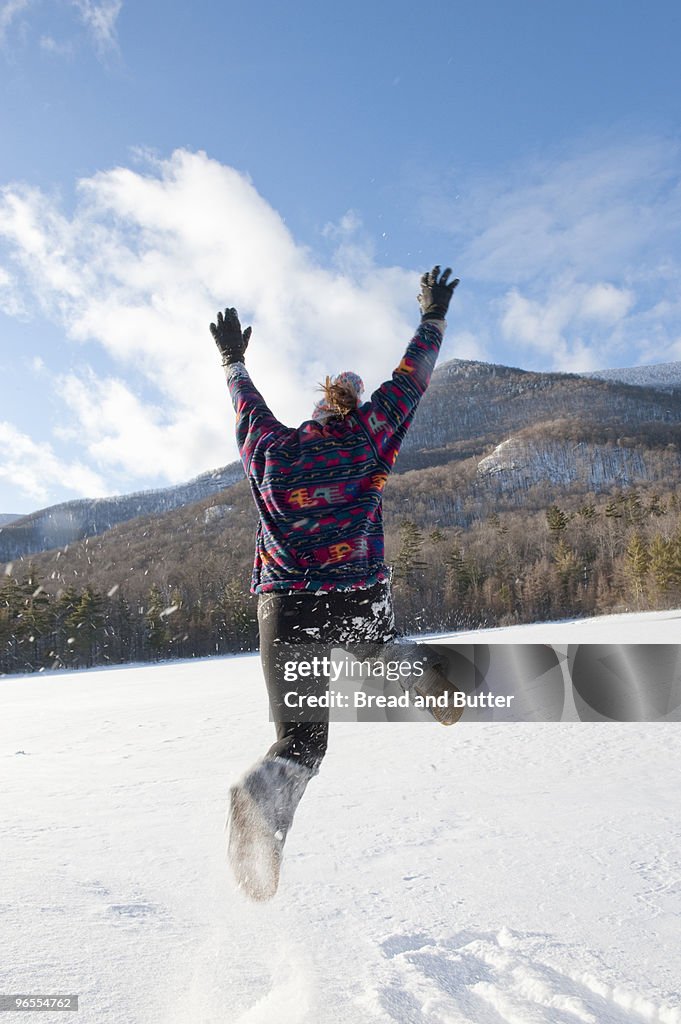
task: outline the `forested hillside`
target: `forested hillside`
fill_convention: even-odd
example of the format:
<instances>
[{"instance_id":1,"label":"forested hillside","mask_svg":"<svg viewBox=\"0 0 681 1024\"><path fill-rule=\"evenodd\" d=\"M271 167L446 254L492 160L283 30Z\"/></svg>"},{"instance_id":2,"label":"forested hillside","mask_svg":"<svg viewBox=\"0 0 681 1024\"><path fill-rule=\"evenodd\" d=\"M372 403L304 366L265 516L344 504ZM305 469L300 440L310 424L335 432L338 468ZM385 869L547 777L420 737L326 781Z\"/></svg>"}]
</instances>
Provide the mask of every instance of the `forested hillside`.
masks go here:
<instances>
[{"instance_id":1,"label":"forested hillside","mask_svg":"<svg viewBox=\"0 0 681 1024\"><path fill-rule=\"evenodd\" d=\"M627 490L608 496L565 496L561 503L534 510L509 509L471 520L467 526L443 525L423 517L428 508L427 493L414 495L410 473L392 481L387 524L387 553L395 568L395 596L399 627L406 632L516 623L626 610L671 607L681 604L681 502L677 491ZM252 649L257 641L254 599L248 592L255 520L246 483L232 487L232 504L204 503L140 523L124 524L98 538L84 540L64 554L54 551L13 567L0 585L0 672Z\"/></svg>"}]
</instances>

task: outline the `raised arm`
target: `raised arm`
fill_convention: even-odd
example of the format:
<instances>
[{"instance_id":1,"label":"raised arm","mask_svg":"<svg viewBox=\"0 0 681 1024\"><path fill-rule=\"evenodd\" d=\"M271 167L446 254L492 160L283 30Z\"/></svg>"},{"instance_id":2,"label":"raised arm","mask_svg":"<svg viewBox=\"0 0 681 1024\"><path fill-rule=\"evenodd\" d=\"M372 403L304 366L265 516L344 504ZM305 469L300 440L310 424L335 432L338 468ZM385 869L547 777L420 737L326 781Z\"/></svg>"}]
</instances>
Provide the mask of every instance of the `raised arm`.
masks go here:
<instances>
[{"instance_id":1,"label":"raised arm","mask_svg":"<svg viewBox=\"0 0 681 1024\"><path fill-rule=\"evenodd\" d=\"M252 331L250 326L242 332L236 308L227 308L224 314L218 312L216 322L210 324L211 332L222 357L222 361L236 415L236 433L238 448L244 467L248 471L253 452L258 443L268 434L277 434L286 429L273 415L251 379L244 362L245 354Z\"/></svg>"},{"instance_id":2,"label":"raised arm","mask_svg":"<svg viewBox=\"0 0 681 1024\"><path fill-rule=\"evenodd\" d=\"M459 283L459 279L448 280L452 270L448 267L440 276L440 266L422 275L418 300L421 312L421 323L390 380L383 383L372 395L370 401L360 408L359 413L379 457L390 468L396 458L420 400L427 388L438 356L446 325L445 318L454 290Z\"/></svg>"}]
</instances>

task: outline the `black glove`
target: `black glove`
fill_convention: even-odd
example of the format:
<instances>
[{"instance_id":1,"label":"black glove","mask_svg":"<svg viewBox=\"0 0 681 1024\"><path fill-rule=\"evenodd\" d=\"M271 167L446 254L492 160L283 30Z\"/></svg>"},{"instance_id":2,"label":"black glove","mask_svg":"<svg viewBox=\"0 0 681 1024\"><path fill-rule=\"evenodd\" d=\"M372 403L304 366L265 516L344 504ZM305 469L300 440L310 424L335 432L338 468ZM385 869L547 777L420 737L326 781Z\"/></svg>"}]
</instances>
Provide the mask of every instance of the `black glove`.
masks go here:
<instances>
[{"instance_id":1,"label":"black glove","mask_svg":"<svg viewBox=\"0 0 681 1024\"><path fill-rule=\"evenodd\" d=\"M423 320L444 319L455 288L459 283L459 279L455 278L448 284L448 280L452 268L446 268L440 277L440 268L438 264L429 272L424 273L421 279L421 291L418 300Z\"/></svg>"},{"instance_id":2,"label":"black glove","mask_svg":"<svg viewBox=\"0 0 681 1024\"><path fill-rule=\"evenodd\" d=\"M223 366L238 362L244 362L244 356L252 331L250 326L242 333L239 319L235 308L226 308L224 315L218 311L217 318L217 324L211 322L210 330L222 357Z\"/></svg>"}]
</instances>

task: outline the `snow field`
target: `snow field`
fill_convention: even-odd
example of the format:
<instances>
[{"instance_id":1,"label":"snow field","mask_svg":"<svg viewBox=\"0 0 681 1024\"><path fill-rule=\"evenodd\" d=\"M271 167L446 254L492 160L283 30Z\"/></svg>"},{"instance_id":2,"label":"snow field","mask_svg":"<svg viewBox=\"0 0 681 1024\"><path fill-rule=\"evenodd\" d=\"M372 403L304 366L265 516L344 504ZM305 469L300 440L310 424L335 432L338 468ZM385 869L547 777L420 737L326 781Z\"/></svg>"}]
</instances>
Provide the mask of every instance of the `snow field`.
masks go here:
<instances>
[{"instance_id":1,"label":"snow field","mask_svg":"<svg viewBox=\"0 0 681 1024\"><path fill-rule=\"evenodd\" d=\"M80 993L79 1024L364 1024L681 1024L681 820L678 813L681 755L677 724L473 723L446 729L431 723L334 723L327 761L307 791L288 839L280 891L271 904L251 905L234 889L226 867L224 823L228 786L270 743L271 731L257 657L246 656L0 680L3 839L0 899L0 992ZM620 642L647 641L650 618L635 635L630 619L620 629Z\"/></svg>"}]
</instances>

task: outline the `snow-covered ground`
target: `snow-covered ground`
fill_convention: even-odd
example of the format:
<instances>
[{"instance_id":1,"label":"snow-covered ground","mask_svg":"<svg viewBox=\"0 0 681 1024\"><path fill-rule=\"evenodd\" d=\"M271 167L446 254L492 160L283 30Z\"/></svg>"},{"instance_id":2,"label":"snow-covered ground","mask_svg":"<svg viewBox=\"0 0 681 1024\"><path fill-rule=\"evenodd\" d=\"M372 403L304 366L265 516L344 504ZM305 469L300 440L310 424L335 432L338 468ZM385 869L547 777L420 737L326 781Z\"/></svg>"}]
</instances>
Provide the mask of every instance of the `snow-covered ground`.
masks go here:
<instances>
[{"instance_id":1,"label":"snow-covered ground","mask_svg":"<svg viewBox=\"0 0 681 1024\"><path fill-rule=\"evenodd\" d=\"M334 723L328 759L305 795L289 838L279 894L270 904L251 905L234 889L225 864L223 823L228 785L269 744L271 731L257 657L245 656L0 680L1 843L0 881L0 993L80 993L80 1024L505 1024L681 1024L681 748L678 724L470 723L447 729L432 723ZM477 633L479 641L679 643L680 612Z\"/></svg>"},{"instance_id":2,"label":"snow-covered ground","mask_svg":"<svg viewBox=\"0 0 681 1024\"><path fill-rule=\"evenodd\" d=\"M439 637L441 641L449 640L468 643L539 643L560 644L591 643L607 644L622 643L628 644L635 643L681 643L681 608L662 611L612 615L509 627L470 631Z\"/></svg>"}]
</instances>

